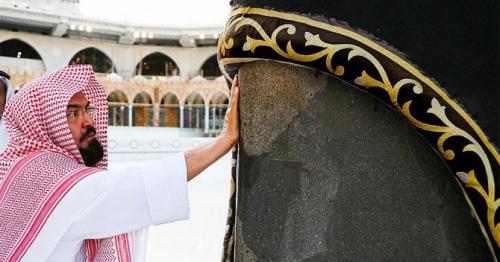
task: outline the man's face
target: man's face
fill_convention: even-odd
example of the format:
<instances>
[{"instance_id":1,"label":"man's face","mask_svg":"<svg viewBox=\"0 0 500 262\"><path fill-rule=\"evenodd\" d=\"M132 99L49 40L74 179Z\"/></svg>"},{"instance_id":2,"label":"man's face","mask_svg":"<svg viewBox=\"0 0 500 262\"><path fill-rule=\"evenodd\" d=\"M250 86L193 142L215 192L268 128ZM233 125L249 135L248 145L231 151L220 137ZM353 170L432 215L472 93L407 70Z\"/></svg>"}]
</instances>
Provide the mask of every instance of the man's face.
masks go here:
<instances>
[{"instance_id":1,"label":"man's face","mask_svg":"<svg viewBox=\"0 0 500 262\"><path fill-rule=\"evenodd\" d=\"M6 102L6 87L3 81L0 80L0 119L2 119L4 109Z\"/></svg>"},{"instance_id":2,"label":"man's face","mask_svg":"<svg viewBox=\"0 0 500 262\"><path fill-rule=\"evenodd\" d=\"M76 145L80 152L84 161L87 166L94 166L103 158L103 150L102 146L96 138L95 122L93 116L95 110L87 99L84 93L81 91L75 94L70 100L68 104L66 114L69 128Z\"/></svg>"}]
</instances>

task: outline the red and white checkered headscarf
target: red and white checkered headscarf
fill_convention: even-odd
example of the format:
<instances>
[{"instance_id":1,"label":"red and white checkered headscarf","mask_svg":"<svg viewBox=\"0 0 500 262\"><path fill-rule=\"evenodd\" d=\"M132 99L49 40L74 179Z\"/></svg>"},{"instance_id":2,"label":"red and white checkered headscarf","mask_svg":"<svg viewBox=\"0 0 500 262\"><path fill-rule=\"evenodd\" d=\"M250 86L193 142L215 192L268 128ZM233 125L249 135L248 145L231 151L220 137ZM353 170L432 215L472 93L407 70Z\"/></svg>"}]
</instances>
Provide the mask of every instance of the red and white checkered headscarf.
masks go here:
<instances>
[{"instance_id":1,"label":"red and white checkered headscarf","mask_svg":"<svg viewBox=\"0 0 500 262\"><path fill-rule=\"evenodd\" d=\"M83 91L92 105L97 108L96 127L96 136L104 148L104 158L96 165L101 168L107 168L107 113L108 107L105 91L96 79L90 65L77 65L67 67L27 83L11 100L5 110L4 119L10 138L10 142L3 155L0 164L0 180L6 173L8 168L18 158L40 150L49 150L59 152L76 159L80 163L84 163L68 127L66 113L68 102L76 92Z\"/></svg>"},{"instance_id":2,"label":"red and white checkered headscarf","mask_svg":"<svg viewBox=\"0 0 500 262\"><path fill-rule=\"evenodd\" d=\"M20 260L33 241L45 221L62 197L79 181L85 177L106 168L107 164L107 129L108 107L106 93L97 80L90 65L75 65L66 67L28 83L12 98L5 110L4 119L10 138L9 143L0 158L0 220L0 261L11 260L15 261ZM73 95L82 90L89 101L97 110L95 122L96 137L104 148L104 157L95 168L86 167L69 129L66 114L67 106ZM88 240L86 246L89 261L130 261L127 234L100 240Z\"/></svg>"}]
</instances>

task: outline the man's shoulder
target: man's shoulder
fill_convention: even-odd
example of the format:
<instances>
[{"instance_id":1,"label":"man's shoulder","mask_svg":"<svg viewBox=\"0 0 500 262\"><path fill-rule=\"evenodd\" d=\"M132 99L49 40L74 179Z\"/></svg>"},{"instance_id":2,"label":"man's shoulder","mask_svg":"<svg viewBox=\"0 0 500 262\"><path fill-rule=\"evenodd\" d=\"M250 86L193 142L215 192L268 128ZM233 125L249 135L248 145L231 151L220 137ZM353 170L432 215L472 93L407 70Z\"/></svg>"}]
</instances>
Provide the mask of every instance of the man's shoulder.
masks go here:
<instances>
[{"instance_id":1,"label":"man's shoulder","mask_svg":"<svg viewBox=\"0 0 500 262\"><path fill-rule=\"evenodd\" d=\"M34 165L43 165L49 168L55 168L59 167L66 166L74 168L85 168L84 164L81 164L74 158L60 152L53 151L49 150L39 150L31 153L25 156L18 160L18 162L23 162L30 163Z\"/></svg>"},{"instance_id":2,"label":"man's shoulder","mask_svg":"<svg viewBox=\"0 0 500 262\"><path fill-rule=\"evenodd\" d=\"M31 158L35 158L42 157L48 159L61 160L65 160L70 161L77 162L76 159L73 158L67 155L60 152L49 150L44 149L42 150L38 150L31 153L24 157Z\"/></svg>"},{"instance_id":3,"label":"man's shoulder","mask_svg":"<svg viewBox=\"0 0 500 262\"><path fill-rule=\"evenodd\" d=\"M102 170L94 167L88 167L80 163L74 158L60 152L48 150L40 150L28 154L18 159L11 168L9 173L12 172L31 172L35 170L40 173L40 172L59 173L64 177L71 174L88 173L94 173Z\"/></svg>"}]
</instances>

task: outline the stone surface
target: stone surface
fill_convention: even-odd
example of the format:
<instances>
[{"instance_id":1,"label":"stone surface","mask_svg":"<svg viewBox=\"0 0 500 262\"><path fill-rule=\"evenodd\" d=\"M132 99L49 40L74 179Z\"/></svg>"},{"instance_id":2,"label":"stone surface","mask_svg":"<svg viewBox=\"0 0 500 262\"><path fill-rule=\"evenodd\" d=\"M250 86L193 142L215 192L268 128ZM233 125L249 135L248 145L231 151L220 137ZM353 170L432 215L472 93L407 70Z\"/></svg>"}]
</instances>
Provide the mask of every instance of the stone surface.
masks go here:
<instances>
[{"instance_id":1,"label":"stone surface","mask_svg":"<svg viewBox=\"0 0 500 262\"><path fill-rule=\"evenodd\" d=\"M404 118L377 99L345 83L309 69L272 62L255 62L240 68L241 86L241 138L236 245L236 261L328 261L445 260L485 261L491 259L486 243L454 177L439 156Z\"/></svg>"}]
</instances>

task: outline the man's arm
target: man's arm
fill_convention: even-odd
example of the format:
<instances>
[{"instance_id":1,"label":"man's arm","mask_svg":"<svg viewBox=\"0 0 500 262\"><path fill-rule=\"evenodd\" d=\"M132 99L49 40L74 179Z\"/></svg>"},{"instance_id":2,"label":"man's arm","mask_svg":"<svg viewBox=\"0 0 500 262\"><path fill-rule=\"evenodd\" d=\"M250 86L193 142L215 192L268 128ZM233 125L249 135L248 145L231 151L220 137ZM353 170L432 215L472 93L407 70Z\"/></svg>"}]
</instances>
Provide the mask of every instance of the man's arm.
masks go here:
<instances>
[{"instance_id":1,"label":"man's arm","mask_svg":"<svg viewBox=\"0 0 500 262\"><path fill-rule=\"evenodd\" d=\"M187 180L189 181L195 177L205 169L228 152L231 148L237 144L239 136L239 79L237 74L232 83L230 98L230 103L226 114L224 127L220 135L213 141L211 143L193 150L185 152L186 165L187 169Z\"/></svg>"}]
</instances>

